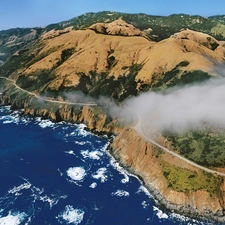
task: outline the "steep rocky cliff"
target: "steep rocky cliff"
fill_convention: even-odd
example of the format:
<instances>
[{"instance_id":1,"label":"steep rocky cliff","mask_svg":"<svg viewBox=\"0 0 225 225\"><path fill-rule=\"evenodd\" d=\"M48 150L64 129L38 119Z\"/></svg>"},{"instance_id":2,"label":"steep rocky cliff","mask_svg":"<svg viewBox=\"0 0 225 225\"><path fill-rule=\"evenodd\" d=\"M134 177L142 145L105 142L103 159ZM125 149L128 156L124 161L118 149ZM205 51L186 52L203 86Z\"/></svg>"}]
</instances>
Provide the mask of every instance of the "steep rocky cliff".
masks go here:
<instances>
[{"instance_id":1,"label":"steep rocky cliff","mask_svg":"<svg viewBox=\"0 0 225 225\"><path fill-rule=\"evenodd\" d=\"M224 190L224 179L217 176L213 177L213 175L205 173L204 174L198 169L164 152L160 149L150 143L142 137L137 132L134 128L124 128L114 140L111 146L111 152L120 163L129 171L139 176L157 200L168 209L172 211L196 217L205 217L222 222L225 222L224 209L224 197L225 199ZM210 192L207 186L202 186L199 190L195 190L193 186L186 186L186 191L174 190L169 183L165 176L166 171L164 169L165 165L168 167L172 166L177 168L182 174L177 180L175 179L171 182L189 183L191 178L190 177L194 174L198 180L206 179L210 179L217 183L215 185L216 193ZM166 140L160 137L157 142L165 146ZM189 171L191 175L186 176L186 171ZM177 173L176 176L180 176Z\"/></svg>"},{"instance_id":2,"label":"steep rocky cliff","mask_svg":"<svg viewBox=\"0 0 225 225\"><path fill-rule=\"evenodd\" d=\"M23 109L23 114L30 116L39 116L57 121L66 121L86 124L88 129L100 133L114 134L115 138L112 142L110 148L112 155L119 160L124 167L141 178L157 200L169 210L179 212L196 217L206 217L225 222L224 214L225 186L224 178L218 175L205 172L164 151L150 143L135 130L133 120L126 124L123 117L117 117L115 111L111 110L114 106L123 107L123 101L129 97L138 95L142 92L164 90L175 87L188 85L198 82L203 82L211 78L221 76L217 68L225 62L225 50L224 41L219 40L208 34L186 28L191 26L186 26L165 38L155 39L151 32L155 25L151 20L147 30L128 23L129 17L126 21L119 18L95 21L99 23L82 25L83 30L74 30L75 26L68 22L68 27L62 25L61 29L50 29L53 25L46 28L36 39L27 31L28 44L16 50L10 59L0 67L0 101L2 105L11 105L11 109ZM165 136L159 135L156 142L169 148L171 144ZM114 14L106 17L113 18Z\"/></svg>"}]
</instances>

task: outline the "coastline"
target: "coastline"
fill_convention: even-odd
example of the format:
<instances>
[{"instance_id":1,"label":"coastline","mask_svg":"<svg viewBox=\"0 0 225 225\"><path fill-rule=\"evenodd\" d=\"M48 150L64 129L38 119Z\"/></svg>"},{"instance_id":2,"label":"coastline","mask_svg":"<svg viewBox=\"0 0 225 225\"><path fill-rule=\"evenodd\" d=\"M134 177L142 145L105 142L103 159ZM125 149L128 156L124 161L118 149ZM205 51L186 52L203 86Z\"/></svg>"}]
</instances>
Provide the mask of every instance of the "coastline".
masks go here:
<instances>
[{"instance_id":1,"label":"coastline","mask_svg":"<svg viewBox=\"0 0 225 225\"><path fill-rule=\"evenodd\" d=\"M13 94L15 90L13 87L10 92L0 95L0 102L5 105L11 105L11 110L24 109L23 115L36 117L39 116L45 119L49 119L56 122L61 121L76 123L84 123L90 131L99 135L106 135L111 138L110 144L107 150L123 168L131 174L137 177L151 194L156 202L161 206L172 213L176 213L184 215L191 218L206 220L207 219L221 223L225 222L225 217L223 214L222 209L216 212L208 207L200 213L195 205L173 204L173 202L169 202L166 195L168 193L165 186L165 181L162 180L162 176L156 173L161 173L158 166L154 173L155 174L147 174L146 171L140 169L142 164L138 165L143 160L139 160L135 167L134 161L139 157L144 157L146 150L151 157L151 161L147 161L147 164L157 160L157 149L153 149L154 147L139 135L135 134L135 138L127 133L131 132L132 128L123 126L124 127L118 126L118 121L111 121L107 124L107 109L103 109L101 113L105 113L105 115L99 114L98 107L84 106L85 107L77 106L60 105L55 103L41 104L43 105L38 104L34 96L30 97L26 95L21 98L20 94L22 95L21 91L17 90L19 95L12 96L11 91ZM130 156L126 154L126 151L136 147L137 151L142 150L142 153L133 151L134 155ZM124 141L128 143L125 147L121 135L124 135L128 140ZM165 191L166 189L165 196L160 190L160 185L164 186ZM180 194L174 191L173 195ZM112 135L116 135L114 139L112 139ZM133 142L128 139L133 138ZM190 196L186 195L186 199ZM152 175L151 179L148 178ZM185 196L185 193L181 194ZM123 142L118 142L119 140ZM122 147L124 152L122 152Z\"/></svg>"}]
</instances>

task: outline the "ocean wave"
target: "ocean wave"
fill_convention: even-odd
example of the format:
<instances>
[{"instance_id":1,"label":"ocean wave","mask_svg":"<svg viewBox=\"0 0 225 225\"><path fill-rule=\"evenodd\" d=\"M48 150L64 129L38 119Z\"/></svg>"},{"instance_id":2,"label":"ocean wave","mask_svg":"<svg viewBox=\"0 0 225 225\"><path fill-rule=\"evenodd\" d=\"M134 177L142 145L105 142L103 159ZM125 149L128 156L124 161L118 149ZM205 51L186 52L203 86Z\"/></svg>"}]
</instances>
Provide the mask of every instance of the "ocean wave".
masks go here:
<instances>
[{"instance_id":1,"label":"ocean wave","mask_svg":"<svg viewBox=\"0 0 225 225\"><path fill-rule=\"evenodd\" d=\"M171 220L175 220L183 223L184 222L186 223L184 224L191 225L212 225L212 223L208 223L199 221L196 220L182 215L175 213L171 213L170 216Z\"/></svg>"},{"instance_id":2,"label":"ocean wave","mask_svg":"<svg viewBox=\"0 0 225 225\"><path fill-rule=\"evenodd\" d=\"M170 217L165 213L163 213L160 209L155 206L153 206L153 210L156 214L159 219L167 219Z\"/></svg>"},{"instance_id":3,"label":"ocean wave","mask_svg":"<svg viewBox=\"0 0 225 225\"><path fill-rule=\"evenodd\" d=\"M153 199L157 202L150 193L149 191L145 186L141 185L138 189L139 190L135 193L138 194L142 192L146 194L149 198Z\"/></svg>"},{"instance_id":4,"label":"ocean wave","mask_svg":"<svg viewBox=\"0 0 225 225\"><path fill-rule=\"evenodd\" d=\"M65 208L65 210L60 213L56 218L60 223L64 223L66 221L67 223L76 225L80 224L83 220L84 215L85 213L82 209L78 208L74 209L73 206L69 205L68 204Z\"/></svg>"},{"instance_id":5,"label":"ocean wave","mask_svg":"<svg viewBox=\"0 0 225 225\"><path fill-rule=\"evenodd\" d=\"M84 145L88 143L84 141L83 141L74 141L75 144L80 145Z\"/></svg>"},{"instance_id":6,"label":"ocean wave","mask_svg":"<svg viewBox=\"0 0 225 225\"><path fill-rule=\"evenodd\" d=\"M53 195L50 197L46 195L42 196L40 196L40 201L45 202L47 202L49 205L50 209L55 205L57 205L60 199L65 199L68 197L65 195L59 196L55 196Z\"/></svg>"},{"instance_id":7,"label":"ocean wave","mask_svg":"<svg viewBox=\"0 0 225 225\"><path fill-rule=\"evenodd\" d=\"M8 191L9 194L13 194L17 193L18 194L21 190L26 189L30 189L31 188L31 184L29 182L25 182L27 183L24 183L16 187L17 186L13 186L15 187L9 190Z\"/></svg>"},{"instance_id":8,"label":"ocean wave","mask_svg":"<svg viewBox=\"0 0 225 225\"><path fill-rule=\"evenodd\" d=\"M42 120L40 121L38 120L39 123L38 124L41 128L54 127L55 125L55 123L51 122L53 121L47 120Z\"/></svg>"},{"instance_id":9,"label":"ocean wave","mask_svg":"<svg viewBox=\"0 0 225 225\"><path fill-rule=\"evenodd\" d=\"M91 176L95 179L99 179L101 182L102 183L106 182L108 180L107 169L108 168L100 168Z\"/></svg>"},{"instance_id":10,"label":"ocean wave","mask_svg":"<svg viewBox=\"0 0 225 225\"><path fill-rule=\"evenodd\" d=\"M89 186L89 187L93 189L97 187L97 183L95 182L93 183Z\"/></svg>"},{"instance_id":11,"label":"ocean wave","mask_svg":"<svg viewBox=\"0 0 225 225\"><path fill-rule=\"evenodd\" d=\"M110 161L110 165L112 165L114 169L116 169L120 174L124 176L125 177L121 179L121 183L125 184L129 182L130 178L129 177L130 174L122 167L120 166L118 162L117 163L113 157Z\"/></svg>"},{"instance_id":12,"label":"ocean wave","mask_svg":"<svg viewBox=\"0 0 225 225\"><path fill-rule=\"evenodd\" d=\"M84 158L87 158L95 160L100 160L101 156L103 156L103 153L99 151L95 150L96 151L83 150L82 149L81 154Z\"/></svg>"},{"instance_id":13,"label":"ocean wave","mask_svg":"<svg viewBox=\"0 0 225 225\"><path fill-rule=\"evenodd\" d=\"M2 196L2 201L4 201L7 207L9 206L13 206L13 200L20 199L18 200L24 202L23 197L19 197L24 194L25 194L24 190L27 190L26 196L26 205L28 206L29 210L28 209L29 212L26 211L27 215L34 214L36 210L33 206L36 202L41 201L48 204L50 209L55 205L57 205L60 200L62 199L66 199L68 195L63 194L60 192L55 190L55 191L50 194L46 194L46 192L44 188L39 188L31 184L27 179L23 178L26 182L18 186L16 186L8 190L8 192L3 198Z\"/></svg>"},{"instance_id":14,"label":"ocean wave","mask_svg":"<svg viewBox=\"0 0 225 225\"><path fill-rule=\"evenodd\" d=\"M111 195L121 197L129 197L130 196L129 192L122 190L118 189L118 190L114 192L113 191Z\"/></svg>"},{"instance_id":15,"label":"ocean wave","mask_svg":"<svg viewBox=\"0 0 225 225\"><path fill-rule=\"evenodd\" d=\"M90 133L84 129L87 127L87 126L83 124L79 124L78 126L77 124L78 130L78 135L81 136L85 137Z\"/></svg>"},{"instance_id":16,"label":"ocean wave","mask_svg":"<svg viewBox=\"0 0 225 225\"><path fill-rule=\"evenodd\" d=\"M149 205L146 201L142 201L142 203L141 204L144 209L146 209Z\"/></svg>"},{"instance_id":17,"label":"ocean wave","mask_svg":"<svg viewBox=\"0 0 225 225\"><path fill-rule=\"evenodd\" d=\"M18 124L19 123L26 123L30 122L24 117L21 117L21 114L22 110L18 111L12 111L11 112L10 107L0 107L1 111L0 112L2 112L8 115L0 116L0 120L4 122L1 123L5 124L14 123Z\"/></svg>"},{"instance_id":18,"label":"ocean wave","mask_svg":"<svg viewBox=\"0 0 225 225\"><path fill-rule=\"evenodd\" d=\"M15 116L15 118L10 115L6 115L8 116L2 116L0 119L0 120L4 121L1 123L5 124L14 123L18 123L19 119L20 118L16 118Z\"/></svg>"},{"instance_id":19,"label":"ocean wave","mask_svg":"<svg viewBox=\"0 0 225 225\"><path fill-rule=\"evenodd\" d=\"M107 149L110 143L111 142L107 142L100 150L104 152L106 152Z\"/></svg>"},{"instance_id":20,"label":"ocean wave","mask_svg":"<svg viewBox=\"0 0 225 225\"><path fill-rule=\"evenodd\" d=\"M0 225L19 225L26 219L27 215L25 213L21 213L15 212L13 213L10 211L7 216L3 216L2 218L0 214L0 218Z\"/></svg>"},{"instance_id":21,"label":"ocean wave","mask_svg":"<svg viewBox=\"0 0 225 225\"><path fill-rule=\"evenodd\" d=\"M73 150L68 150L70 151L66 151L64 152L71 155L75 155L75 154Z\"/></svg>"},{"instance_id":22,"label":"ocean wave","mask_svg":"<svg viewBox=\"0 0 225 225\"><path fill-rule=\"evenodd\" d=\"M77 181L82 181L86 175L86 172L84 168L82 167L72 167L67 170L67 174L72 180Z\"/></svg>"}]
</instances>

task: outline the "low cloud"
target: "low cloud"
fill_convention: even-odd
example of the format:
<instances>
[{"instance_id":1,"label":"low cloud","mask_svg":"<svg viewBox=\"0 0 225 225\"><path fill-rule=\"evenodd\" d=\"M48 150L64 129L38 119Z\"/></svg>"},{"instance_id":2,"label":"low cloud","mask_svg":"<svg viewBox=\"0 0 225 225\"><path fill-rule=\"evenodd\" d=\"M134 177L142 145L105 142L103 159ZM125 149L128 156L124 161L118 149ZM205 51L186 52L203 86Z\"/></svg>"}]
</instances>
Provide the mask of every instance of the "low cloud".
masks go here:
<instances>
[{"instance_id":1,"label":"low cloud","mask_svg":"<svg viewBox=\"0 0 225 225\"><path fill-rule=\"evenodd\" d=\"M220 78L216 79L212 79L204 84L180 88L175 90L171 90L166 93L158 93L150 92L142 94L140 96L131 98L125 102L126 108L120 112L120 117L122 114L124 118L133 118L133 120L141 120L142 127L149 130L161 132L166 131L181 133L194 129L199 129L204 124L219 127L225 127L225 78Z\"/></svg>"}]
</instances>

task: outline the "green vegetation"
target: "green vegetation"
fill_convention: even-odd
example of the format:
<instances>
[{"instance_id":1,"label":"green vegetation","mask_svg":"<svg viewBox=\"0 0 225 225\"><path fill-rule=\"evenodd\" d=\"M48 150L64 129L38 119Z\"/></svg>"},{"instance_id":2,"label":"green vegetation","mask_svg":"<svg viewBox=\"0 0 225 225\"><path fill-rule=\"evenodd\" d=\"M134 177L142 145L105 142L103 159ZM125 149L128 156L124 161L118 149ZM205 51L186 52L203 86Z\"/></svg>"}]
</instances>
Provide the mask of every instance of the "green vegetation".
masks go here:
<instances>
[{"instance_id":1,"label":"green vegetation","mask_svg":"<svg viewBox=\"0 0 225 225\"><path fill-rule=\"evenodd\" d=\"M26 65L31 58L33 56L29 55L28 54L28 49L26 49L19 51L18 54L13 55L7 62L0 67L0 72L1 76L8 76L17 70L17 69L26 67Z\"/></svg>"},{"instance_id":2,"label":"green vegetation","mask_svg":"<svg viewBox=\"0 0 225 225\"><path fill-rule=\"evenodd\" d=\"M19 77L17 80L17 85L18 85L22 88L27 90L30 91L38 90L41 93L47 86L51 80L55 78L54 74L50 71L48 70L41 70L43 71L39 71L39 73L33 73L28 75L30 76L23 75L19 76Z\"/></svg>"},{"instance_id":3,"label":"green vegetation","mask_svg":"<svg viewBox=\"0 0 225 225\"><path fill-rule=\"evenodd\" d=\"M182 72L181 67L185 67L190 64L189 63L188 61L183 61L178 64L172 70L167 72L163 72L160 74L153 74L151 86L151 89L155 91L162 90L172 87L177 86L183 86L189 84L201 83L211 78L211 76L207 73L203 71L199 70L192 71L186 72L187 71Z\"/></svg>"},{"instance_id":4,"label":"green vegetation","mask_svg":"<svg viewBox=\"0 0 225 225\"><path fill-rule=\"evenodd\" d=\"M194 131L181 135L170 134L165 136L171 143L172 148L180 154L193 161L201 165L208 167L212 166L215 167L225 167L225 148L224 150L225 142L225 131L216 131L212 129L208 129L208 131Z\"/></svg>"},{"instance_id":5,"label":"green vegetation","mask_svg":"<svg viewBox=\"0 0 225 225\"><path fill-rule=\"evenodd\" d=\"M59 60L53 68L54 69L56 68L62 64L70 57L76 52L75 48L70 48L62 50L61 54L61 58Z\"/></svg>"},{"instance_id":6,"label":"green vegetation","mask_svg":"<svg viewBox=\"0 0 225 225\"><path fill-rule=\"evenodd\" d=\"M115 20L120 18L133 25L141 30L146 30L151 27L151 31L145 32L152 40L159 41L169 37L182 29L188 28L197 31L206 33L213 36L219 40L225 40L225 20L223 16L214 16L207 18L199 16L192 16L183 14L179 14L167 16L154 16L143 14L131 14L115 12L103 11L104 12L92 13L87 13L63 22L48 25L46 28L18 28L0 31L0 50L1 56L0 60L4 62L8 60L14 53L22 48L28 48L32 46L38 39L43 33L54 29L57 30L61 30L71 26L76 30L86 28L90 26L95 23L102 22L111 22ZM34 29L37 33L32 33Z\"/></svg>"},{"instance_id":7,"label":"green vegetation","mask_svg":"<svg viewBox=\"0 0 225 225\"><path fill-rule=\"evenodd\" d=\"M195 172L183 168L179 168L166 162L162 162L162 169L164 177L165 177L168 184L168 187L176 191L188 193L190 191L204 190L210 192L211 196L216 195L220 192L220 186L222 182L222 178L218 176L207 173L203 171Z\"/></svg>"},{"instance_id":8,"label":"green vegetation","mask_svg":"<svg viewBox=\"0 0 225 225\"><path fill-rule=\"evenodd\" d=\"M117 79L113 76L108 76L108 73L103 73L97 74L96 71L89 71L89 74L87 75L83 73L78 74L80 77L78 86L65 88L66 87L61 87L59 91L69 92L70 91L81 91L86 95L97 98L100 96L106 96L114 99L119 102L123 101L125 99L130 96L137 95L138 92L137 87L139 81L136 81L135 79L138 73L141 69L143 65L141 64L133 64L130 66L126 67L129 72L129 74L125 76L121 76ZM140 90L144 89L145 85L141 85L141 89ZM113 63L116 60L113 58L110 59Z\"/></svg>"},{"instance_id":9,"label":"green vegetation","mask_svg":"<svg viewBox=\"0 0 225 225\"><path fill-rule=\"evenodd\" d=\"M179 86L183 86L187 84L191 84L204 82L205 81L211 78L211 76L207 73L203 71L199 70L194 70L196 71L185 72L179 77L175 76L168 85L168 87Z\"/></svg>"},{"instance_id":10,"label":"green vegetation","mask_svg":"<svg viewBox=\"0 0 225 225\"><path fill-rule=\"evenodd\" d=\"M12 28L14 29L4 30L0 31L0 48L1 58L0 60L3 60L3 62L7 61L15 52L22 49L26 49L28 48L35 42L42 32L42 28L34 28L33 31L34 29L36 33L33 33L32 35L32 29L31 29L29 28Z\"/></svg>"},{"instance_id":11,"label":"green vegetation","mask_svg":"<svg viewBox=\"0 0 225 225\"><path fill-rule=\"evenodd\" d=\"M63 29L72 25L74 29L82 29L90 26L95 23L104 22L111 22L115 20L120 18L133 25L141 30L147 30L149 27L153 30L149 33L147 33L152 40L159 41L169 37L184 28L187 28L206 33L212 35L216 38L220 40L224 40L225 36L224 29L214 29L214 28L224 24L224 20L211 17L209 19L199 16L194 16L183 14L179 14L167 16L154 16L143 14L131 14L114 12L104 11L103 12L93 13L86 13L80 16L74 18L70 20L55 24L51 24L44 29L48 31L54 29Z\"/></svg>"}]
</instances>

